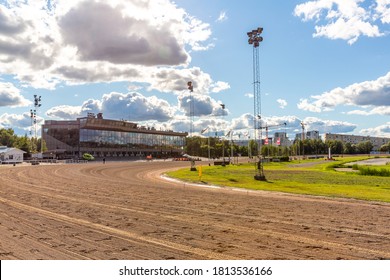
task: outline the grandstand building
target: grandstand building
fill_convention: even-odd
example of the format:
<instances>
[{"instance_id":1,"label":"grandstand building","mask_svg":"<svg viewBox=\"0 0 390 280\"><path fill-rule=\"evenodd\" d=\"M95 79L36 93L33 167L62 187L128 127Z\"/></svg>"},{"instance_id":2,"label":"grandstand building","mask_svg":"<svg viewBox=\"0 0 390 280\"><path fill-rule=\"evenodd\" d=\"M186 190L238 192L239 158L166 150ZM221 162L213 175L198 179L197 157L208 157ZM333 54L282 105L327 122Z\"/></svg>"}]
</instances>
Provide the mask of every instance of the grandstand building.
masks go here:
<instances>
[{"instance_id":1,"label":"grandstand building","mask_svg":"<svg viewBox=\"0 0 390 280\"><path fill-rule=\"evenodd\" d=\"M68 121L46 120L42 127L42 138L45 140L48 151L46 153L58 158L79 158L85 153L89 153L96 157L105 157L126 158L151 156L156 157L164 157L178 156L182 154L188 132L163 131L141 126L133 122L104 119L100 112L96 117L92 114L88 114L88 117Z\"/></svg>"}]
</instances>

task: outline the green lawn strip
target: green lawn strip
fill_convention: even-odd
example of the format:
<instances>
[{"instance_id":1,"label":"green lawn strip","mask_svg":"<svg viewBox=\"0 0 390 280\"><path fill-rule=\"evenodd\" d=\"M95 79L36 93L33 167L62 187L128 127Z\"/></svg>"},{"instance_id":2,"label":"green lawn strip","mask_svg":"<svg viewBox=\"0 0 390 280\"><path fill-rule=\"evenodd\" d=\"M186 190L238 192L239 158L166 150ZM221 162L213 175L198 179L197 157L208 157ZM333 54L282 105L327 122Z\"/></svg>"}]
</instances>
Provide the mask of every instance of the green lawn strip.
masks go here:
<instances>
[{"instance_id":1,"label":"green lawn strip","mask_svg":"<svg viewBox=\"0 0 390 280\"><path fill-rule=\"evenodd\" d=\"M202 177L200 178L198 172L189 170L189 168L168 172L167 175L184 181L197 183L201 182L205 184L259 190L274 191L301 194L305 194L334 197L339 197L378 201L390 202L390 186L388 177L370 176L361 176L354 173L336 172L326 166L335 162L328 163L320 164L309 167L295 168L289 166L297 163L268 163L264 165L264 170L267 181L265 182L254 180L255 170L254 164L249 164L221 167L223 166L202 166Z\"/></svg>"}]
</instances>

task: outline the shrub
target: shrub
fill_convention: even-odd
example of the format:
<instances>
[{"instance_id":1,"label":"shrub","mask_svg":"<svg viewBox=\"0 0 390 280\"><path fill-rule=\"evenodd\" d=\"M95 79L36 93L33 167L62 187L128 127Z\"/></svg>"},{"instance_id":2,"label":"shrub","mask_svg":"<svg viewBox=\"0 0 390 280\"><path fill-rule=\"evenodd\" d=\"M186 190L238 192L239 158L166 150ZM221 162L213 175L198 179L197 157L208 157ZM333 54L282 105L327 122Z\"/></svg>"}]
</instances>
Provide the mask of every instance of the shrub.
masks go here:
<instances>
[{"instance_id":1,"label":"shrub","mask_svg":"<svg viewBox=\"0 0 390 280\"><path fill-rule=\"evenodd\" d=\"M83 157L84 160L91 161L95 159L92 155L88 153L84 153L82 157Z\"/></svg>"},{"instance_id":2,"label":"shrub","mask_svg":"<svg viewBox=\"0 0 390 280\"><path fill-rule=\"evenodd\" d=\"M377 176L390 177L390 170L383 168L378 169L366 167L364 166L359 166L358 169L360 173L360 175L371 176Z\"/></svg>"}]
</instances>

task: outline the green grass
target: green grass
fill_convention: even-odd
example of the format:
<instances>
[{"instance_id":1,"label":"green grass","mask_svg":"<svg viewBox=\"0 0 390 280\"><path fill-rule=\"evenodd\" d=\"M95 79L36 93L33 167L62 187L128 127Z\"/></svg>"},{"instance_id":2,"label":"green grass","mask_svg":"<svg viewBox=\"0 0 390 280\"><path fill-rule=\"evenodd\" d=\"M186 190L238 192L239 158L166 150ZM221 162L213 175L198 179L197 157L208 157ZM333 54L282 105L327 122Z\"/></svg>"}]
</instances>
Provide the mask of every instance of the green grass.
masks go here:
<instances>
[{"instance_id":1,"label":"green grass","mask_svg":"<svg viewBox=\"0 0 390 280\"><path fill-rule=\"evenodd\" d=\"M352 172L340 172L334 171L334 167L339 167L346 163L352 162L358 160L367 159L367 157L349 157L337 159L336 161L315 160L298 162L280 163L264 163L264 171L267 181L258 181L254 180L255 170L254 164L247 164L222 167L223 166L202 166L202 176L200 179L198 172L190 171L188 168L166 173L167 175L184 181L193 182L202 182L206 184L248 189L274 191L300 194L304 194L333 197L353 198L357 199L377 201L390 202L390 180L388 177L372 176L362 176ZM387 166L386 169L390 170Z\"/></svg>"}]
</instances>

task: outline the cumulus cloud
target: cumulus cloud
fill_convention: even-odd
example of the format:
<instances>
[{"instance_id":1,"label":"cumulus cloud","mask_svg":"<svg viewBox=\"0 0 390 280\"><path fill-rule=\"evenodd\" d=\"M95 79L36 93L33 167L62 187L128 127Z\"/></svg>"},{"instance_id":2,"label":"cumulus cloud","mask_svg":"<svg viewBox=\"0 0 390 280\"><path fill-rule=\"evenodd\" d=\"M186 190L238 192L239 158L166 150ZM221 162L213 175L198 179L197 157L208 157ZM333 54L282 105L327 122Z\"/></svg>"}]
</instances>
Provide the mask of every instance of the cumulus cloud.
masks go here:
<instances>
[{"instance_id":1,"label":"cumulus cloud","mask_svg":"<svg viewBox=\"0 0 390 280\"><path fill-rule=\"evenodd\" d=\"M86 116L88 112L95 113L102 112L105 118L116 119L122 119L124 118L131 121L145 121L149 120L166 121L173 117L175 110L166 100L160 99L154 96L150 97L146 97L139 93L134 92L130 93L125 93L111 92L111 93L103 95L101 100L90 99L86 101L80 106L57 106L50 109L46 112L47 116L63 119L74 119L78 117Z\"/></svg>"},{"instance_id":2,"label":"cumulus cloud","mask_svg":"<svg viewBox=\"0 0 390 280\"><path fill-rule=\"evenodd\" d=\"M390 139L390 122L388 122L384 124L377 127L365 129L364 129L359 132L363 135L375 136L380 137L389 137Z\"/></svg>"},{"instance_id":3,"label":"cumulus cloud","mask_svg":"<svg viewBox=\"0 0 390 280\"><path fill-rule=\"evenodd\" d=\"M140 19L124 14L125 11L117 6L113 7L106 3L85 1L73 8L66 14L60 18L59 24L65 43L75 46L82 60L88 60L97 61L101 60L110 62L116 64L137 64L150 66L151 65L175 65L186 64L189 58L183 46L183 42L180 42L170 28L172 24L162 24L158 30L149 19Z\"/></svg>"},{"instance_id":4,"label":"cumulus cloud","mask_svg":"<svg viewBox=\"0 0 390 280\"><path fill-rule=\"evenodd\" d=\"M298 104L298 108L304 110L314 112L320 112L333 110L335 106L343 105L366 106L380 106L377 108L372 110L370 113L387 114L390 103L390 72L384 76L372 81L367 81L351 85L345 88L336 88L328 92L326 92L320 95L311 96L311 99L301 99Z\"/></svg>"},{"instance_id":5,"label":"cumulus cloud","mask_svg":"<svg viewBox=\"0 0 390 280\"><path fill-rule=\"evenodd\" d=\"M323 120L318 118L312 117L308 117L303 120L303 122L306 130L316 130L320 132L321 133L349 133L356 129L358 125L347 122L341 121L327 120Z\"/></svg>"},{"instance_id":6,"label":"cumulus cloud","mask_svg":"<svg viewBox=\"0 0 390 280\"><path fill-rule=\"evenodd\" d=\"M295 137L295 133L300 132L301 130L301 122L303 122L305 126L305 131L312 130L318 130L322 134L330 132L331 133L347 133L352 131L357 128L357 125L348 122L329 120L325 120L313 117L307 117L302 120L296 116L287 115L289 116L272 116L266 117L261 120L261 125L263 128L263 135L265 132L265 127L269 127L268 128L269 133L277 131L281 131L285 132L291 136L289 137ZM254 126L254 122L253 115L249 114L245 114L237 118L233 119L230 126L231 129L241 131L245 131L252 130Z\"/></svg>"},{"instance_id":7,"label":"cumulus cloud","mask_svg":"<svg viewBox=\"0 0 390 280\"><path fill-rule=\"evenodd\" d=\"M369 110L353 110L346 113L346 114L351 115L362 115L366 116L373 115L386 115L390 116L390 106L379 106Z\"/></svg>"},{"instance_id":8,"label":"cumulus cloud","mask_svg":"<svg viewBox=\"0 0 390 280\"><path fill-rule=\"evenodd\" d=\"M30 112L26 112L20 115L16 114L9 114L7 113L0 115L0 127L9 128L15 128L21 130L19 129L26 131L32 131L32 125L31 121ZM37 127L39 131L40 127L43 122L43 118L37 116Z\"/></svg>"},{"instance_id":9,"label":"cumulus cloud","mask_svg":"<svg viewBox=\"0 0 390 280\"><path fill-rule=\"evenodd\" d=\"M179 109L185 113L185 115L190 116L190 111L195 117L206 116L225 116L229 114L229 110L227 108L223 109L221 105L223 103L211 98L210 96L196 93L185 93L178 96L178 104ZM194 104L191 106L191 102Z\"/></svg>"},{"instance_id":10,"label":"cumulus cloud","mask_svg":"<svg viewBox=\"0 0 390 280\"><path fill-rule=\"evenodd\" d=\"M209 74L205 73L198 67L193 67L191 68L180 69L164 68L160 68L152 71L148 77L145 77L145 82L146 80L149 84L148 90L158 90L164 92L173 92L177 94L181 94L183 90L187 90L187 82L192 80L193 88L194 92L199 93L208 93L212 92L215 93L230 88L229 83L218 81L214 83L212 79Z\"/></svg>"},{"instance_id":11,"label":"cumulus cloud","mask_svg":"<svg viewBox=\"0 0 390 280\"><path fill-rule=\"evenodd\" d=\"M46 115L52 118L67 119L76 119L76 118L85 116L84 114L83 116L82 106L74 106L64 105L60 105L49 109L46 113Z\"/></svg>"},{"instance_id":12,"label":"cumulus cloud","mask_svg":"<svg viewBox=\"0 0 390 280\"><path fill-rule=\"evenodd\" d=\"M314 37L323 37L331 39L339 39L346 40L349 44L353 44L358 40L360 36L375 37L383 36L385 33L380 30L377 21L380 20L382 24L386 23L390 23L390 8L388 0L376 0L376 5L366 5L372 1L358 0L316 0L303 3L296 6L294 11L294 15L301 18L304 21L314 20L316 23Z\"/></svg>"},{"instance_id":13,"label":"cumulus cloud","mask_svg":"<svg viewBox=\"0 0 390 280\"><path fill-rule=\"evenodd\" d=\"M177 80L196 78L203 92L214 92L228 88L223 82L213 81L208 74L204 73L197 68L185 69L191 60L190 52L200 50L206 50L214 45L210 42L211 31L210 25L190 15L170 0L153 1L149 0L136 1L66 0L50 1L9 1L0 5L0 61L2 65L1 74L14 75L25 86L53 89L62 83L71 84L120 81L150 84L150 89L156 89L164 92L178 90ZM151 78L167 75L167 80ZM168 79L176 75L175 83Z\"/></svg>"},{"instance_id":14,"label":"cumulus cloud","mask_svg":"<svg viewBox=\"0 0 390 280\"><path fill-rule=\"evenodd\" d=\"M22 107L30 105L32 102L24 98L21 94L19 89L15 87L12 83L6 82L0 82L0 107L10 106L11 107Z\"/></svg>"}]
</instances>

